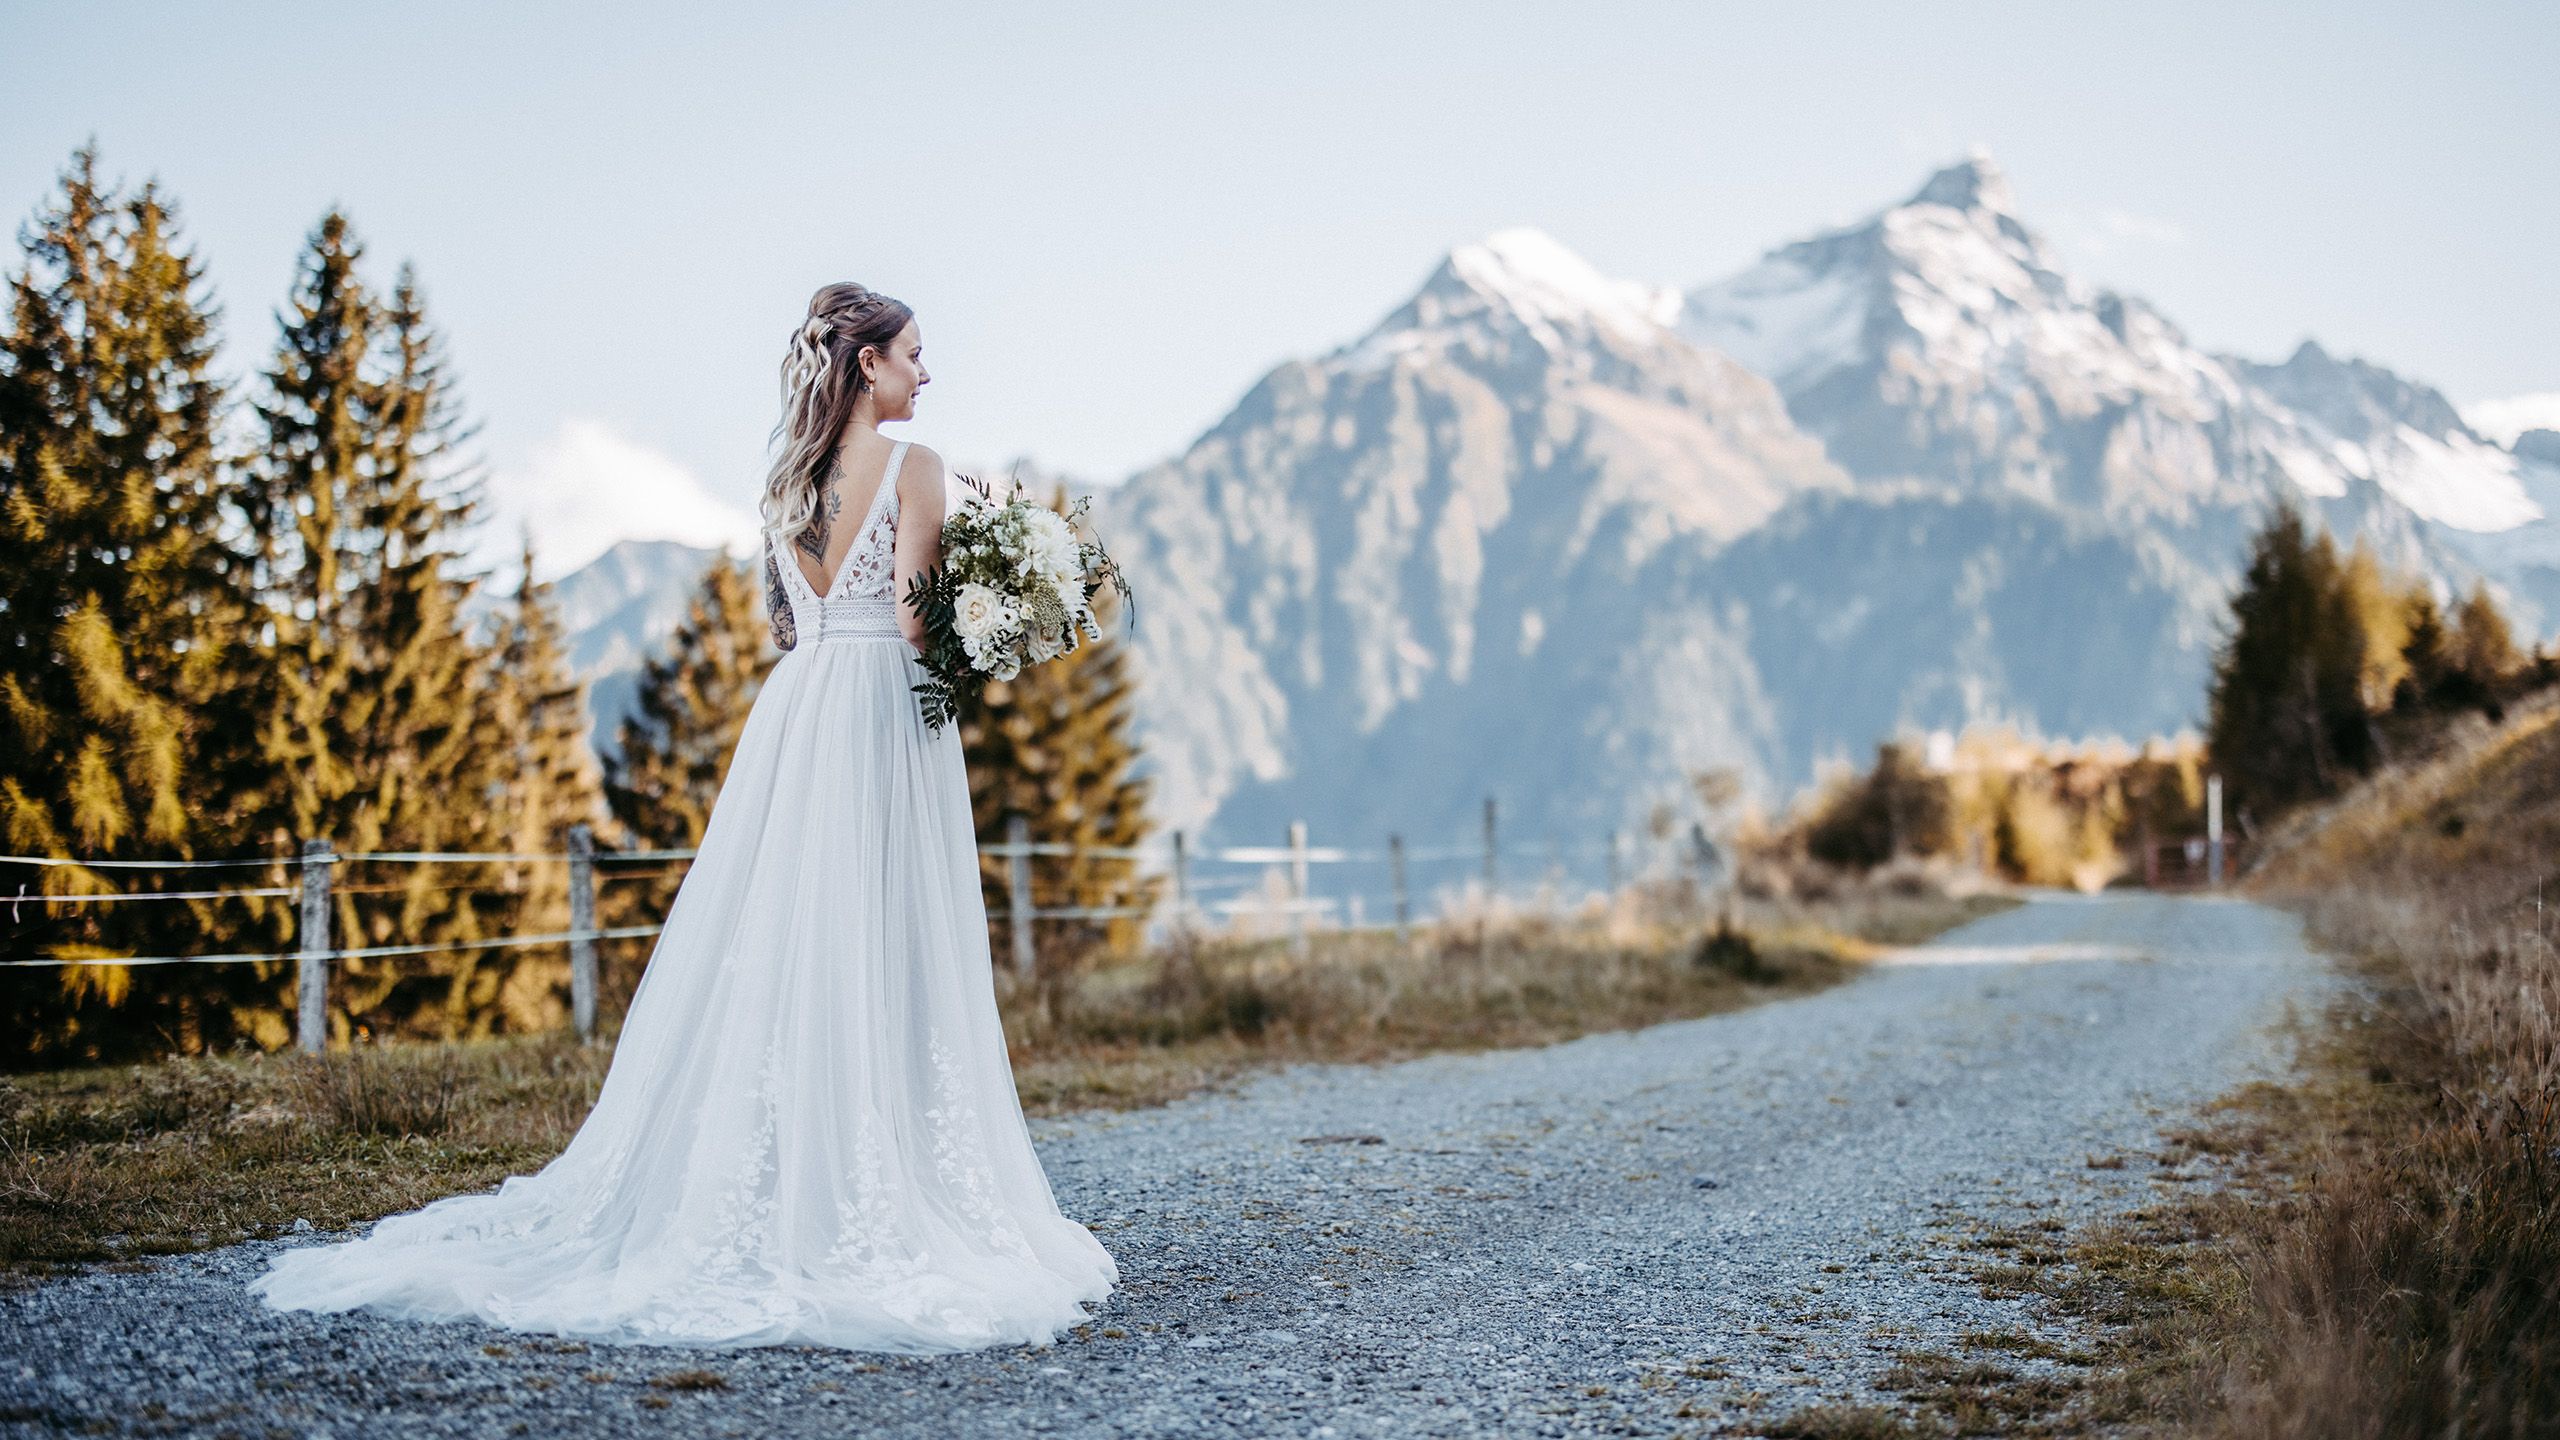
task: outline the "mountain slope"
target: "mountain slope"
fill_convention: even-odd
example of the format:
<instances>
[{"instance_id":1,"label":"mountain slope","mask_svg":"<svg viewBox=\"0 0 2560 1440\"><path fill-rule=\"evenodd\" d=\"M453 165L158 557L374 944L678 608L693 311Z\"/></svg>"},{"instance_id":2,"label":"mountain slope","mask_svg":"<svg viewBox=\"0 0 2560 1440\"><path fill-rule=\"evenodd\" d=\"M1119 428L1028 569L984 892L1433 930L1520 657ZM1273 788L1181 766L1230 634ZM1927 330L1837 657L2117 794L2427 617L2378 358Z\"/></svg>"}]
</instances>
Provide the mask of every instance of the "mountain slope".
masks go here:
<instances>
[{"instance_id":1,"label":"mountain slope","mask_svg":"<svg viewBox=\"0 0 2560 1440\"><path fill-rule=\"evenodd\" d=\"M2206 352L2151 306L2073 278L2018 212L2005 177L1976 153L1864 221L1774 249L1738 275L1682 293L1608 278L1543 233L1508 229L1450 253L1372 330L1325 354L1275 367L1181 454L1100 493L1095 518L1137 586L1138 723L1157 821L1220 842L1270 842L1301 817L1320 843L1457 842L1471 835L1485 794L1500 796L1506 834L1576 841L1695 813L1695 772L1730 765L1769 803L1891 732L2003 720L2049 734L2138 736L2193 724L2246 540L2279 494L2449 591L2487 574L2530 634L2560 614L2560 433L2485 436L2431 388L2307 342L2277 364Z\"/></svg>"},{"instance_id":2,"label":"mountain slope","mask_svg":"<svg viewBox=\"0 0 2560 1440\"><path fill-rule=\"evenodd\" d=\"M1462 833L1489 790L1524 827L1587 839L1682 800L1690 771L1732 763L1771 801L1895 729L2007 719L2052 733L2171 731L2196 719L2230 580L2269 500L2289 492L2335 532L2367 536L2386 560L2458 584L2487 567L2535 624L2533 566L2556 556L2534 462L2480 438L2435 391L2309 345L2276 366L2206 353L2150 306L2075 279L2018 215L2006 179L1977 153L1866 221L1776 249L1744 273L1681 295L1606 278L1543 234L1507 230L1453 253L1372 332L1326 355L1274 369L1182 457L1141 474L1113 498L1108 520L1146 600L1138 643L1145 736L1163 822L1248 841L1273 839L1293 816L1347 843Z\"/></svg>"},{"instance_id":3,"label":"mountain slope","mask_svg":"<svg viewBox=\"0 0 2560 1440\"><path fill-rule=\"evenodd\" d=\"M1661 755L1762 765L1771 720L1722 684L1678 683L1653 670L1718 671L1732 640L1652 602L1678 563L1746 533L1800 494L1846 486L1760 378L1666 329L1677 297L1607 282L1545 235L1509 230L1448 255L1412 297L1365 336L1318 359L1279 366L1180 458L1137 475L1111 499L1106 525L1141 589L1137 658L1158 812L1169 823L1264 839L1301 814L1334 831L1399 822L1427 834L1463 825L1486 788L1511 789L1531 821L1575 794L1613 809L1660 775ZM1734 708L1727 725L1686 725L1700 704ZM1565 791L1525 780L1579 767ZM1484 780L1449 773L1462 752ZM1486 705L1526 694L1555 703ZM1686 734L1678 746L1629 738Z\"/></svg>"}]
</instances>

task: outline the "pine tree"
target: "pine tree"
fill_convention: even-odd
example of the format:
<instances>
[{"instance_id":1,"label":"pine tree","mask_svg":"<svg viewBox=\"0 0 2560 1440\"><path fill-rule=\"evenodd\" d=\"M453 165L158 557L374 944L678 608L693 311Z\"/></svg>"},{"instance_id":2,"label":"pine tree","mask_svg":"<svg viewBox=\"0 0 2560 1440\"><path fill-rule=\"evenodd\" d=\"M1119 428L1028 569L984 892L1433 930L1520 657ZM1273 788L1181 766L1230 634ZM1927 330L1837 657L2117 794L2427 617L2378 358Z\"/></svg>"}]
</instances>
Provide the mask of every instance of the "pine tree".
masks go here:
<instances>
[{"instance_id":1,"label":"pine tree","mask_svg":"<svg viewBox=\"0 0 2560 1440\"><path fill-rule=\"evenodd\" d=\"M2351 598L2334 544L2326 534L2312 536L2300 511L2282 500L2253 541L2250 562L2232 604L2232 624L2217 655L2209 705L2207 747L2232 788L2235 805L2262 815L2336 792L2378 758L2378 739L2364 697L2368 642L2361 613Z\"/></svg>"},{"instance_id":2,"label":"pine tree","mask_svg":"<svg viewBox=\"0 0 2560 1440\"><path fill-rule=\"evenodd\" d=\"M462 609L484 577L462 570L462 543L480 513L480 480L462 448L473 433L462 421L440 334L430 324L413 270L404 264L379 315L372 366L378 377L358 390L369 452L359 496L360 533L371 552L361 558L353 609L362 644L353 729L361 781L340 831L354 847L443 851L499 850L503 845L504 746L486 742L485 718L495 689L492 652L473 638ZM346 961L348 1013L380 1007L379 1021L444 1036L485 1033L503 1019L498 998L517 966L544 960L542 952L501 948L377 962ZM476 863L460 866L404 865L377 878L391 889L384 902L342 907L368 927L368 943L468 941L512 932L512 905L488 888L503 878L496 866Z\"/></svg>"},{"instance_id":3,"label":"pine tree","mask_svg":"<svg viewBox=\"0 0 2560 1440\"><path fill-rule=\"evenodd\" d=\"M229 851L232 805L220 766L198 766L208 719L222 712L247 622L248 562L224 508L216 432L226 394L213 370L215 310L170 201L153 182L128 195L99 180L95 147L83 147L59 178L59 191L21 231L24 267L11 281L11 311L0 349L0 657L0 835L9 851L73 858L155 858ZM228 992L258 978L241 971L158 972L139 989L124 966L13 970L0 985L0 1025L11 1059L100 1059L230 1039ZM213 901L43 908L12 926L10 950L69 957L214 949L234 917ZM202 887L189 875L54 867L22 877L30 889L71 894Z\"/></svg>"},{"instance_id":4,"label":"pine tree","mask_svg":"<svg viewBox=\"0 0 2560 1440\"><path fill-rule=\"evenodd\" d=\"M2510 627L2483 584L2476 583L2448 620L2424 584L2413 586L2401 599L2405 621L2401 652L2405 674L2394 691L2392 708L2403 713L2440 712L2481 709L2495 718L2502 712L2500 700L2530 661L2515 645Z\"/></svg>"},{"instance_id":5,"label":"pine tree","mask_svg":"<svg viewBox=\"0 0 2560 1440\"><path fill-rule=\"evenodd\" d=\"M2386 575L2367 542L2359 535L2345 560L2340 578L2343 600L2359 617L2364 637L2364 656L2359 693L2367 711L2386 710L2407 668L2405 652L2410 615L2402 592Z\"/></svg>"},{"instance_id":6,"label":"pine tree","mask_svg":"<svg viewBox=\"0 0 2560 1440\"><path fill-rule=\"evenodd\" d=\"M723 555L707 567L665 654L645 662L632 709L619 728L618 752L606 765L604 788L610 810L636 848L687 848L699 843L756 694L778 658L768 643L769 623L760 594L743 568ZM609 925L651 923L662 919L679 881L670 873L650 883L616 886Z\"/></svg>"},{"instance_id":7,"label":"pine tree","mask_svg":"<svg viewBox=\"0 0 2560 1440\"><path fill-rule=\"evenodd\" d=\"M2426 584L2415 584L2402 596L2402 677L2394 687L2392 709L2410 714L2444 704L2447 683L2455 669L2441 610Z\"/></svg>"},{"instance_id":8,"label":"pine tree","mask_svg":"<svg viewBox=\"0 0 2560 1440\"><path fill-rule=\"evenodd\" d=\"M274 781L263 805L264 828L279 846L324 836L341 851L494 849L501 752L484 742L490 656L471 636L461 609L480 578L459 570L459 540L476 517L477 484L441 343L406 266L386 300L370 293L357 272L363 249L342 212L330 211L312 233L258 408L267 435L245 503L263 539L277 661L263 755ZM343 1034L388 1027L445 1035L483 1027L507 974L505 952L459 951L435 957L344 961L333 966L332 1027ZM481 873L407 866L361 886L343 869L336 890L334 937L342 944L468 942L504 929L503 904L473 891Z\"/></svg>"},{"instance_id":9,"label":"pine tree","mask_svg":"<svg viewBox=\"0 0 2560 1440\"><path fill-rule=\"evenodd\" d=\"M1101 638L1086 638L1074 651L1023 670L1011 681L992 681L959 721L969 772L974 823L981 845L1002 843L1011 813L1023 814L1034 842L1113 847L1138 846L1147 836L1146 782L1129 774L1137 756L1130 734L1132 700L1126 657L1115 628L1116 597L1106 591L1095 608ZM1161 878L1140 875L1130 859L1077 855L1032 858L1034 907L1151 907ZM1038 941L1043 968L1066 974L1084 953L1106 942L1131 945L1143 926L1143 916L1116 920L1043 922ZM994 937L1008 937L1006 864L993 857L981 860ZM1061 486L1050 505L1063 512L1068 502Z\"/></svg>"},{"instance_id":10,"label":"pine tree","mask_svg":"<svg viewBox=\"0 0 2560 1440\"><path fill-rule=\"evenodd\" d=\"M353 595L364 579L349 564L361 557L362 489L372 441L365 427L364 366L378 317L355 271L361 251L343 215L332 210L310 236L257 411L265 433L251 482L241 496L260 546L275 641L274 698L261 748L274 785L262 808L278 851L290 854L302 838L331 837L345 850L350 838L334 831L347 797L361 783L342 718L355 696L361 629Z\"/></svg>"},{"instance_id":11,"label":"pine tree","mask_svg":"<svg viewBox=\"0 0 2560 1440\"><path fill-rule=\"evenodd\" d=\"M551 599L552 585L537 581L530 530L522 538L519 582L510 607L499 620L490 704L483 707L484 745L499 758L494 849L520 854L564 854L571 825L582 823L601 828L606 820L600 769L588 739L585 685L570 672L562 628ZM477 1018L513 1030L545 1029L566 1023L565 954L548 948L497 952L514 958L493 1009ZM512 934L551 933L569 928L568 870L558 861L525 861L491 867L488 882L511 900L507 928Z\"/></svg>"},{"instance_id":12,"label":"pine tree","mask_svg":"<svg viewBox=\"0 0 2560 1440\"><path fill-rule=\"evenodd\" d=\"M2435 704L2435 696L2452 669L2452 661L2445 651L2445 613L2424 584L2414 584L2401 595L2401 680L2391 688L2391 710L2413 713Z\"/></svg>"},{"instance_id":13,"label":"pine tree","mask_svg":"<svg viewBox=\"0 0 2560 1440\"><path fill-rule=\"evenodd\" d=\"M2514 642L2510 625L2487 591L2485 583L2477 582L2456 610L2449 649L2452 666L2486 697L2496 697L2510 676L2524 665L2525 659Z\"/></svg>"}]
</instances>

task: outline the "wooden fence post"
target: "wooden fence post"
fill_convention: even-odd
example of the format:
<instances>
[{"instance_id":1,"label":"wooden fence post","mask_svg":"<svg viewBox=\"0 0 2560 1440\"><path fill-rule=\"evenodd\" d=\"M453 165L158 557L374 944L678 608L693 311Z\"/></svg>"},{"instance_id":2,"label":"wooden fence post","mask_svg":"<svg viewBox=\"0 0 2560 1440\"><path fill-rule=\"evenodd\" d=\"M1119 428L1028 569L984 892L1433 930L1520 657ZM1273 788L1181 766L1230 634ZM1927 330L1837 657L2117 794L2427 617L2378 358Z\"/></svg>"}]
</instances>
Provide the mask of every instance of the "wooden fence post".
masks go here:
<instances>
[{"instance_id":1,"label":"wooden fence post","mask_svg":"<svg viewBox=\"0 0 2560 1440\"><path fill-rule=\"evenodd\" d=\"M596 948L594 843L591 825L583 822L571 825L568 832L570 924L571 994L574 1026L581 1041L592 1041L595 1033L598 977Z\"/></svg>"},{"instance_id":2,"label":"wooden fence post","mask_svg":"<svg viewBox=\"0 0 2560 1440\"><path fill-rule=\"evenodd\" d=\"M1479 926L1479 961L1490 961L1490 929L1497 879L1496 801L1492 795L1486 795L1483 809L1483 862L1484 900Z\"/></svg>"},{"instance_id":3,"label":"wooden fence post","mask_svg":"<svg viewBox=\"0 0 2560 1440\"><path fill-rule=\"evenodd\" d=\"M1028 820L1023 814L1015 813L1007 817L1009 913L1014 967L1018 976L1027 979L1033 975L1036 963L1033 945L1033 912Z\"/></svg>"},{"instance_id":4,"label":"wooden fence post","mask_svg":"<svg viewBox=\"0 0 2560 1440\"><path fill-rule=\"evenodd\" d=\"M1391 880L1394 902L1395 936L1400 945L1409 939L1410 915L1404 851L1400 833L1391 833L1388 840Z\"/></svg>"},{"instance_id":5,"label":"wooden fence post","mask_svg":"<svg viewBox=\"0 0 2560 1440\"><path fill-rule=\"evenodd\" d=\"M1174 888L1174 925L1176 942L1187 949L1190 943L1188 866L1185 833L1177 829L1172 836L1172 876Z\"/></svg>"},{"instance_id":6,"label":"wooden fence post","mask_svg":"<svg viewBox=\"0 0 2560 1440\"><path fill-rule=\"evenodd\" d=\"M1292 911L1292 951L1296 957L1303 959L1310 953L1307 918L1309 891L1306 826L1303 820L1292 820L1288 827L1288 837Z\"/></svg>"},{"instance_id":7,"label":"wooden fence post","mask_svg":"<svg viewBox=\"0 0 2560 1440\"><path fill-rule=\"evenodd\" d=\"M300 877L301 885L298 935L297 1042L304 1054L324 1054L327 1044L328 956L333 947L331 936L333 846L327 839L305 839L302 848Z\"/></svg>"}]
</instances>

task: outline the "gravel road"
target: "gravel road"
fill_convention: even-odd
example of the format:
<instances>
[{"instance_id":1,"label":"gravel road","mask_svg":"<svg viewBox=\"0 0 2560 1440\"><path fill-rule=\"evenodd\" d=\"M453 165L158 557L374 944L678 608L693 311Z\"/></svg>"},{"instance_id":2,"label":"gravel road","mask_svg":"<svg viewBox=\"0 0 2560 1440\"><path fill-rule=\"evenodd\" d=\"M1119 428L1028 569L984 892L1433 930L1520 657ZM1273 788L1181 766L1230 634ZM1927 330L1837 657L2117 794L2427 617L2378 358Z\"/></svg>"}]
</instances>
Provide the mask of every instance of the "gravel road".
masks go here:
<instances>
[{"instance_id":1,"label":"gravel road","mask_svg":"<svg viewBox=\"0 0 2560 1440\"><path fill-rule=\"evenodd\" d=\"M1293 1066L1151 1111L1035 1122L1034 1135L1064 1209L1093 1225L1125 1277L1087 1335L1049 1346L920 1359L791 1348L715 1353L533 1343L492 1329L263 1312L240 1288L280 1240L167 1259L145 1274L86 1274L0 1295L0 1434L458 1435L1375 1436L1754 1433L1751 1421L1819 1400L1862 1400L1901 1349L1953 1347L1967 1330L2063 1331L2024 1302L1986 1299L1961 1279L1956 1236L1966 1220L2087 1219L2138 1203L2160 1183L2146 1154L2162 1125L2283 1059L2275 1021L2316 1010L2337 982L2286 914L2233 899L2053 895L1974 923L1812 998L1530 1050L1434 1057L1388 1066ZM710 1372L698 1389L650 1384L681 1371ZM2121 1151L2124 1169L2091 1169L2089 1158Z\"/></svg>"}]
</instances>

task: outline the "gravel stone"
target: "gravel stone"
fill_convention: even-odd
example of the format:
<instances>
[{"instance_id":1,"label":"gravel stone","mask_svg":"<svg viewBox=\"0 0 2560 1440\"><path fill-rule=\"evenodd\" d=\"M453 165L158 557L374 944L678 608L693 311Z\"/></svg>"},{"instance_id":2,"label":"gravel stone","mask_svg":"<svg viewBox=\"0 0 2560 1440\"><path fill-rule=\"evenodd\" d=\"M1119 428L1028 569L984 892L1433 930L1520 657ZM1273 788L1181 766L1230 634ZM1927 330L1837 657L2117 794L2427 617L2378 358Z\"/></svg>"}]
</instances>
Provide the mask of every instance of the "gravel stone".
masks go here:
<instances>
[{"instance_id":1,"label":"gravel stone","mask_svg":"<svg viewBox=\"0 0 2560 1440\"><path fill-rule=\"evenodd\" d=\"M1957 1349L1965 1331L2071 1332L2030 1300L1985 1298L1966 1277L1963 1226L2053 1217L2074 1224L2132 1208L2167 1183L2149 1154L2161 1127L2248 1078L2283 1073L2282 1019L2313 1015L2341 982L2304 944L2293 916L2226 897L2039 895L1812 997L1529 1050L1439 1055L1392 1065L1292 1065L1152 1110L1035 1121L1034 1136L1063 1208L1090 1224L1120 1261L1124 1282L1084 1330L1053 1345L920 1358L791 1347L725 1352L573 1344L486 1327L265 1312L241 1287L288 1237L152 1261L146 1273L91 1271L0 1294L0 1434L391 1436L1296 1436L1319 1437L1752 1433L1752 1420L1820 1401L1863 1400L1904 1349ZM652 1386L678 1371L712 1371L717 1387ZM2122 1152L2123 1169L2090 1169L2088 1159Z\"/></svg>"}]
</instances>

